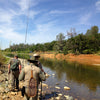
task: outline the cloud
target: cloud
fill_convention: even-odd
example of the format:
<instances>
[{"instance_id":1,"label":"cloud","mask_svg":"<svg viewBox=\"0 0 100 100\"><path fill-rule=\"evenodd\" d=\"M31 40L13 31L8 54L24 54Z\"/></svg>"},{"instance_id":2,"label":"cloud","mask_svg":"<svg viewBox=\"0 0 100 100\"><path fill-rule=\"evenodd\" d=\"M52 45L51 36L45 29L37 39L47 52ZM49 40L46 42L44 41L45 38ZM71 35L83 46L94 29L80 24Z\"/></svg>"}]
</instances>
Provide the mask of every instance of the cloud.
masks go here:
<instances>
[{"instance_id":1,"label":"cloud","mask_svg":"<svg viewBox=\"0 0 100 100\"><path fill-rule=\"evenodd\" d=\"M36 30L31 32L30 36L30 40L29 38L30 42L38 43L42 43L48 41L52 40L50 39L53 38L52 33L52 28L53 30L52 26L55 26L53 24L55 23L49 22L51 23L44 24L40 24L36 25Z\"/></svg>"},{"instance_id":2,"label":"cloud","mask_svg":"<svg viewBox=\"0 0 100 100\"><path fill-rule=\"evenodd\" d=\"M53 22L49 22L45 24L37 24L36 27L35 32L34 30L30 32L32 33L30 34L28 34L28 40L27 38L28 43L42 43L49 42L56 39L56 35L60 32L61 32L61 28L58 28L58 29L54 27L56 26L55 21L51 21Z\"/></svg>"},{"instance_id":3,"label":"cloud","mask_svg":"<svg viewBox=\"0 0 100 100\"><path fill-rule=\"evenodd\" d=\"M25 11L25 10L29 9L29 0L21 0L17 3L19 6L21 11Z\"/></svg>"},{"instance_id":4,"label":"cloud","mask_svg":"<svg viewBox=\"0 0 100 100\"><path fill-rule=\"evenodd\" d=\"M13 7L9 7L8 4L6 8L4 8L0 7L0 39L4 41L6 41L6 43L4 42L2 42L6 44L2 47L5 48L8 46L6 45L7 43L9 47L8 41L12 41L12 43L24 43L25 41L25 33L26 23L26 19L28 8L29 10L29 21L31 21L30 23L31 25L33 20L35 24L35 28L34 30L36 31L32 31L31 26L29 30L30 31L33 33L29 34L28 32L27 43L39 43L49 41L52 39L54 39L54 35L50 34L56 32L56 30L53 32L51 29L55 30L54 29L54 23L52 22L50 22L46 24L40 24L40 21L37 25L37 23L35 23L34 18L36 15L40 13L40 11L37 11L33 9L40 1L39 0L35 1L37 0L31 0L31 4L32 5L28 6L29 4L29 0L11 0L10 3L15 5L13 6L15 6L13 10ZM39 19L41 20L40 16ZM2 2L5 3L7 2Z\"/></svg>"},{"instance_id":5,"label":"cloud","mask_svg":"<svg viewBox=\"0 0 100 100\"><path fill-rule=\"evenodd\" d=\"M74 13L76 11L69 11L71 10L67 11L56 10L52 10L51 12L50 10L50 14L63 14L70 13Z\"/></svg>"},{"instance_id":6,"label":"cloud","mask_svg":"<svg viewBox=\"0 0 100 100\"><path fill-rule=\"evenodd\" d=\"M18 42L22 42L23 40L23 35L18 33L13 30L13 28L7 27L9 28L5 27L0 27L0 37L4 38L5 39L10 41L10 40L17 43Z\"/></svg>"},{"instance_id":7,"label":"cloud","mask_svg":"<svg viewBox=\"0 0 100 100\"><path fill-rule=\"evenodd\" d=\"M13 10L4 11L6 10L0 9L0 22L5 23L11 23L14 16L15 14L11 11Z\"/></svg>"},{"instance_id":8,"label":"cloud","mask_svg":"<svg viewBox=\"0 0 100 100\"><path fill-rule=\"evenodd\" d=\"M97 10L100 11L100 0L98 0L95 5Z\"/></svg>"},{"instance_id":9,"label":"cloud","mask_svg":"<svg viewBox=\"0 0 100 100\"><path fill-rule=\"evenodd\" d=\"M91 25L89 23L89 21L92 15L91 13L87 13L83 15L82 15L79 20L79 24Z\"/></svg>"},{"instance_id":10,"label":"cloud","mask_svg":"<svg viewBox=\"0 0 100 100\"><path fill-rule=\"evenodd\" d=\"M29 9L28 7L30 6L26 5L29 3L29 0L12 0L9 2L13 4L14 2L14 6L16 3L17 7L15 6L14 10L11 6L9 9L8 4L6 8L4 8L0 7L0 38L8 41L12 41L14 43L24 42L25 38L24 40L25 36L23 35L25 30L26 25L26 21L27 11ZM34 19L35 15L36 15L40 12L37 12L33 10L29 10L29 18ZM30 7L34 6L33 5L35 6L35 2L34 5L32 2ZM4 3L6 4L6 2L1 2ZM24 17L24 22L23 20ZM19 10L18 8L19 6Z\"/></svg>"}]
</instances>

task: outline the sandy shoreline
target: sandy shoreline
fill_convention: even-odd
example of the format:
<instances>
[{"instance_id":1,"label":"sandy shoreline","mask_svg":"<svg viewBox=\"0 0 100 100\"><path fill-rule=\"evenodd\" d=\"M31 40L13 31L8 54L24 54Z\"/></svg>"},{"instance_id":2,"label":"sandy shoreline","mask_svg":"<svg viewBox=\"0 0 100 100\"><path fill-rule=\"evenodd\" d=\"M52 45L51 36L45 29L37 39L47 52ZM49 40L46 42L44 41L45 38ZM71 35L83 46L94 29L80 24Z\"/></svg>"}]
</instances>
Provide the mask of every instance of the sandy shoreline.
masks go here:
<instances>
[{"instance_id":1,"label":"sandy shoreline","mask_svg":"<svg viewBox=\"0 0 100 100\"><path fill-rule=\"evenodd\" d=\"M99 55L89 54L83 54L79 55L69 54L66 55L62 54L48 54L44 53L46 54L41 54L42 57L47 58L55 59L55 58L59 60L64 60L72 62L77 62L81 64L89 65L100 66L100 56Z\"/></svg>"}]
</instances>

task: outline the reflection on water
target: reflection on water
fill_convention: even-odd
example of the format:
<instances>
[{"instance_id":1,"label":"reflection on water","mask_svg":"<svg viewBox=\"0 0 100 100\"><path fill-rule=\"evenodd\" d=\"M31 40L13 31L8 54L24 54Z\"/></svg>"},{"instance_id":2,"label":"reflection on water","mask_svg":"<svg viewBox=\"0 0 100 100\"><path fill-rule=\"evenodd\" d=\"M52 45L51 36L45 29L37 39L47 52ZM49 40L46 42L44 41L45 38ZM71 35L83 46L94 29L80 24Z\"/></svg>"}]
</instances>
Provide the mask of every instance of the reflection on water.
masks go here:
<instances>
[{"instance_id":1,"label":"reflection on water","mask_svg":"<svg viewBox=\"0 0 100 100\"><path fill-rule=\"evenodd\" d=\"M64 61L60 61L48 59L45 59L45 61L42 57L41 61L44 66L48 68L52 71L55 71L57 76L58 81L59 80L62 80L64 74L65 76L68 81L72 81L73 84L77 84L76 83L83 86L83 88L86 87L88 88L90 92L95 92L97 95L98 96L98 90L99 92L100 90L100 69L96 69L95 67L91 66L81 65L77 63L72 63ZM99 99L95 99L98 100L100 99L99 97L98 97Z\"/></svg>"}]
</instances>

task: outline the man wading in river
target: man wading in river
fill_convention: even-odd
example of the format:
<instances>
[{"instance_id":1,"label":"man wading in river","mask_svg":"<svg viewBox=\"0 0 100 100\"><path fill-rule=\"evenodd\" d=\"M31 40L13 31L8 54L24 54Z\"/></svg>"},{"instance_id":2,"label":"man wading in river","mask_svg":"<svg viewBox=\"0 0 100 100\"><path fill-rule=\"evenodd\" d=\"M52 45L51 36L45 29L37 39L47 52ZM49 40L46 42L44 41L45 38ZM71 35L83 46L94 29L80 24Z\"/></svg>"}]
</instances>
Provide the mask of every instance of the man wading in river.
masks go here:
<instances>
[{"instance_id":1,"label":"man wading in river","mask_svg":"<svg viewBox=\"0 0 100 100\"><path fill-rule=\"evenodd\" d=\"M8 67L8 76L10 73L11 79L10 78L11 82L11 90L14 91L15 89L15 83L16 85L16 89L19 90L19 79L18 81L19 74L21 71L21 63L19 59L18 61L18 55L15 55L13 59L11 59L9 64Z\"/></svg>"},{"instance_id":2,"label":"man wading in river","mask_svg":"<svg viewBox=\"0 0 100 100\"><path fill-rule=\"evenodd\" d=\"M29 62L34 64L36 66L40 68L42 72L44 72L46 74L42 67L42 65L39 61L40 55L36 53L37 54L33 54L34 60L32 60L28 59Z\"/></svg>"},{"instance_id":3,"label":"man wading in river","mask_svg":"<svg viewBox=\"0 0 100 100\"><path fill-rule=\"evenodd\" d=\"M38 66L41 70L42 71L45 73L42 67L42 65L39 61L40 55L38 54L33 54L34 60L37 61L36 66Z\"/></svg>"}]
</instances>

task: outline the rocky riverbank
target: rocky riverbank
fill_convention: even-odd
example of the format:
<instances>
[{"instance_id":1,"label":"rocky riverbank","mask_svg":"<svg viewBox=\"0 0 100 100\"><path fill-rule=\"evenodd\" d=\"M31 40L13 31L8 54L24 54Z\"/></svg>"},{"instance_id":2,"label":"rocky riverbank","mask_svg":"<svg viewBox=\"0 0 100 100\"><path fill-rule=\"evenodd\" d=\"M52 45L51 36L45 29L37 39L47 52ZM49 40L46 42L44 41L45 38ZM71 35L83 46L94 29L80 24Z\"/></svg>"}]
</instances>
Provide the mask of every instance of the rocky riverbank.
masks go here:
<instances>
[{"instance_id":1,"label":"rocky riverbank","mask_svg":"<svg viewBox=\"0 0 100 100\"><path fill-rule=\"evenodd\" d=\"M15 92L10 91L10 86L9 82L10 78L7 72L7 67L6 65L3 69L3 66L0 70L0 100L24 100L23 96L21 96L21 89L23 85L23 81L21 81L19 85L20 89L19 91L15 90ZM48 86L48 84L42 83L43 91L42 90L43 100L73 100L73 97L68 95L65 95L61 94L60 89L61 88L57 85L60 83L56 83L55 87L51 86ZM39 87L39 91L38 95L40 96L41 90L41 84ZM65 86L64 88L66 90L64 91L69 90L70 90L70 88ZM55 77L55 74L51 75L49 75L49 77ZM21 62L22 62L22 61L20 58ZM48 77L48 75L46 76Z\"/></svg>"}]
</instances>

